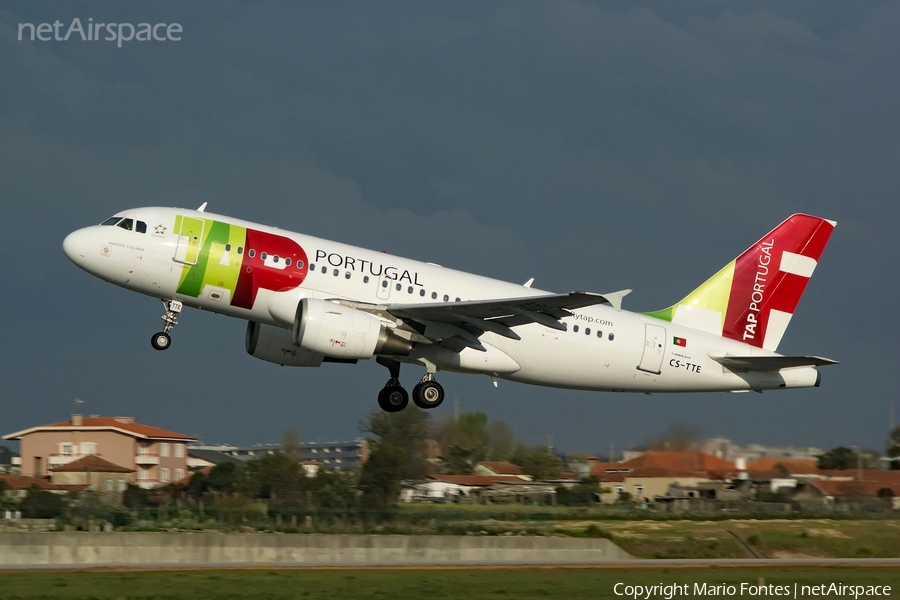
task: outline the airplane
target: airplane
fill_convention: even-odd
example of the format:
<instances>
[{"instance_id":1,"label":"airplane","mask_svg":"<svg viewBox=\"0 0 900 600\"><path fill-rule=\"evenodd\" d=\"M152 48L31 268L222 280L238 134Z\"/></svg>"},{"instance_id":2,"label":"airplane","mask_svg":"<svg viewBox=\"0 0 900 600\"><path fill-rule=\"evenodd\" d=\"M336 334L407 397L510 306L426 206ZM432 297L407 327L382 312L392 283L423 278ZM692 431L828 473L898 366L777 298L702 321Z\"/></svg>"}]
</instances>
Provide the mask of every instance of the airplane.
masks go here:
<instances>
[{"instance_id":1,"label":"airplane","mask_svg":"<svg viewBox=\"0 0 900 600\"><path fill-rule=\"evenodd\" d=\"M171 347L170 334L186 306L247 320L245 348L252 357L284 366L317 367L325 363L353 363L373 357L390 372L389 380L377 395L380 408L390 413L405 409L411 396L400 382L400 364L423 366L426 372L412 390L413 403L430 410L440 405L446 394L434 375L440 370L489 376L496 387L498 379L558 388L613 392L744 392L820 386L821 376L816 367L839 363L818 356L784 356L775 352L837 222L803 214L792 215L675 305L655 312L628 312L621 303L631 289L607 293L574 292L558 294L531 288L533 278L524 284L511 283L207 212L205 203L196 210L154 207L125 210L96 225L73 231L63 242L64 252L78 267L107 282L162 300L164 328L150 338L153 349L161 351Z\"/></svg>"}]
</instances>

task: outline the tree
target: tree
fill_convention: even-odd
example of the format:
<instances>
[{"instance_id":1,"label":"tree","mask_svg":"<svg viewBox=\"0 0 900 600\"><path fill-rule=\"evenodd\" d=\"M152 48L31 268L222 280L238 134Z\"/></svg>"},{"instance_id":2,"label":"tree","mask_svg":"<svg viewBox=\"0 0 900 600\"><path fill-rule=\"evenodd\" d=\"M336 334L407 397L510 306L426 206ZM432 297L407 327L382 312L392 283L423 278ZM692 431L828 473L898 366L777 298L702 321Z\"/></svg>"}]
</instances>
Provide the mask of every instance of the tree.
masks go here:
<instances>
[{"instance_id":1,"label":"tree","mask_svg":"<svg viewBox=\"0 0 900 600\"><path fill-rule=\"evenodd\" d=\"M895 470L900 470L900 426L897 426L890 432L888 446L886 450L886 454L888 458L892 459L890 463L890 469Z\"/></svg>"},{"instance_id":2,"label":"tree","mask_svg":"<svg viewBox=\"0 0 900 600\"><path fill-rule=\"evenodd\" d=\"M842 446L838 446L827 451L818 457L817 465L819 469L840 470L853 469L857 468L858 456L856 452L850 448ZM863 464L864 468L867 465Z\"/></svg>"},{"instance_id":3,"label":"tree","mask_svg":"<svg viewBox=\"0 0 900 600\"><path fill-rule=\"evenodd\" d=\"M487 431L489 440L488 459L494 461L507 461L512 454L513 448L513 431L511 426L503 420L491 420L487 427Z\"/></svg>"},{"instance_id":4,"label":"tree","mask_svg":"<svg viewBox=\"0 0 900 600\"><path fill-rule=\"evenodd\" d=\"M206 482L209 489L214 492L221 493L230 493L236 491L243 481L243 468L232 462L223 462L214 466L206 478Z\"/></svg>"},{"instance_id":5,"label":"tree","mask_svg":"<svg viewBox=\"0 0 900 600\"><path fill-rule=\"evenodd\" d=\"M454 474L466 474L470 472L470 466L486 460L508 460L512 449L512 428L502 420L489 421L486 412L462 412L457 419L449 418L441 424L435 435L443 453L443 458L448 472ZM462 449L466 449L465 465L458 461ZM451 450L455 445L457 450Z\"/></svg>"},{"instance_id":6,"label":"tree","mask_svg":"<svg viewBox=\"0 0 900 600\"><path fill-rule=\"evenodd\" d=\"M530 475L536 480L542 480L558 478L561 474L562 470L562 461L548 452L546 447L542 446L531 447L524 445L519 445L513 454L511 461L521 467L526 474Z\"/></svg>"},{"instance_id":7,"label":"tree","mask_svg":"<svg viewBox=\"0 0 900 600\"><path fill-rule=\"evenodd\" d=\"M367 461L363 466L358 487L362 491L361 503L363 508L369 510L384 511L395 505L399 498L401 476L406 456L403 450L386 441L376 442Z\"/></svg>"},{"instance_id":8,"label":"tree","mask_svg":"<svg viewBox=\"0 0 900 600\"><path fill-rule=\"evenodd\" d=\"M136 509L154 506L156 505L150 497L150 491L139 486L129 483L123 495L122 500L124 506L128 508Z\"/></svg>"},{"instance_id":9,"label":"tree","mask_svg":"<svg viewBox=\"0 0 900 600\"><path fill-rule=\"evenodd\" d=\"M427 461L425 445L429 434L429 415L426 411L411 405L402 411L394 413L378 411L372 413L365 427L367 431L379 438L374 442L387 444L394 450L400 453L400 479L423 479L429 471L429 465Z\"/></svg>"},{"instance_id":10,"label":"tree","mask_svg":"<svg viewBox=\"0 0 900 600\"><path fill-rule=\"evenodd\" d=\"M251 493L256 497L266 499L285 498L305 489L305 476L298 462L286 453L274 453L248 462L246 469L246 475Z\"/></svg>"},{"instance_id":11,"label":"tree","mask_svg":"<svg viewBox=\"0 0 900 600\"><path fill-rule=\"evenodd\" d=\"M23 517L27 518L44 519L53 519L62 515L65 509L65 498L58 494L35 487L29 489L25 498L21 504L21 509Z\"/></svg>"},{"instance_id":12,"label":"tree","mask_svg":"<svg viewBox=\"0 0 900 600\"><path fill-rule=\"evenodd\" d=\"M448 474L461 475L472 475L473 461L472 457L474 449L456 444L451 444L445 456L443 457L444 467Z\"/></svg>"}]
</instances>

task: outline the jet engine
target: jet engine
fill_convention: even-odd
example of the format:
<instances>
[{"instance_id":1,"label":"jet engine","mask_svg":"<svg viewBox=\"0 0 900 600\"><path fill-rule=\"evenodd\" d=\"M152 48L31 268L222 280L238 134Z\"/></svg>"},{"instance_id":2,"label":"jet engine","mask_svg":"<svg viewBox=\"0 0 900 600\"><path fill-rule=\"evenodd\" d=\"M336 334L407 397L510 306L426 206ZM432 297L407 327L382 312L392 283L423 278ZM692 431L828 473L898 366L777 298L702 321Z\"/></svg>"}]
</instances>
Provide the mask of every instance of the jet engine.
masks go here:
<instances>
[{"instance_id":1,"label":"jet engine","mask_svg":"<svg viewBox=\"0 0 900 600\"><path fill-rule=\"evenodd\" d=\"M307 367L319 367L323 361L324 355L293 345L291 331L282 328L250 321L247 328L245 344L246 351L253 357L284 366Z\"/></svg>"},{"instance_id":2,"label":"jet engine","mask_svg":"<svg viewBox=\"0 0 900 600\"><path fill-rule=\"evenodd\" d=\"M382 322L379 318L369 313L321 299L303 298L297 306L292 333L292 341L295 346L330 357L349 360L370 358L375 355L407 356L412 349L412 343L395 335Z\"/></svg>"}]
</instances>

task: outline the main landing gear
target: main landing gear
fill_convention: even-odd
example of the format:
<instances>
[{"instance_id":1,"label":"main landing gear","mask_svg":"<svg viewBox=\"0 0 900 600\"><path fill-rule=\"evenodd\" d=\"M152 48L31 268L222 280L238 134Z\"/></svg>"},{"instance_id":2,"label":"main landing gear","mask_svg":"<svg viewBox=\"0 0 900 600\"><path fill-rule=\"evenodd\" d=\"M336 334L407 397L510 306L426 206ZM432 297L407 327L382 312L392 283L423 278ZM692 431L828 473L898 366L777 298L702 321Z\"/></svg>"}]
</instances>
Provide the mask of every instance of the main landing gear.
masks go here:
<instances>
[{"instance_id":1,"label":"main landing gear","mask_svg":"<svg viewBox=\"0 0 900 600\"><path fill-rule=\"evenodd\" d=\"M176 300L162 300L163 304L166 310L165 315L161 318L164 322L164 330L154 334L151 338L151 345L155 350L160 351L167 349L171 344L171 339L168 332L177 325L178 319L183 307L183 303Z\"/></svg>"},{"instance_id":2,"label":"main landing gear","mask_svg":"<svg viewBox=\"0 0 900 600\"><path fill-rule=\"evenodd\" d=\"M378 403L381 409L387 412L397 412L402 410L409 404L409 394L400 384L399 377L400 363L396 360L378 357L377 362L388 369L390 373L390 378L378 395ZM430 368L413 390L413 402L422 409L431 409L440 405L444 398L444 391L441 385L435 380L433 372Z\"/></svg>"}]
</instances>

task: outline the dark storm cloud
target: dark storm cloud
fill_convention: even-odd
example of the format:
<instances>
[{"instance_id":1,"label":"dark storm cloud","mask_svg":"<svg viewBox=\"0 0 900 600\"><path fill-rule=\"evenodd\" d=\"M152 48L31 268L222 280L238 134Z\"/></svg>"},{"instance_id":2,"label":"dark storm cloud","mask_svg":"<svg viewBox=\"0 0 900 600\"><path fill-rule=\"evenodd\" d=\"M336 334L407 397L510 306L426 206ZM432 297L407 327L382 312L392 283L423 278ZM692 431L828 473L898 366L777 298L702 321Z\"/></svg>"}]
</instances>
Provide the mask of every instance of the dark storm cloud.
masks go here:
<instances>
[{"instance_id":1,"label":"dark storm cloud","mask_svg":"<svg viewBox=\"0 0 900 600\"><path fill-rule=\"evenodd\" d=\"M781 350L834 356L847 364L825 371L824 388L787 394L629 397L568 392L504 384L495 392L483 378L445 377L449 394L463 396L463 406L506 419L535 442L551 427L563 448L597 450L615 436L620 447L677 420L745 441L878 444L894 361L893 276L898 151L897 78L899 7L894 3L589 3L573 2L254 5L222 2L203 9L180 3L74 3L13 6L0 13L0 77L9 91L0 96L0 181L4 181L4 275L8 334L17 344L4 363L4 431L59 418L78 394L88 399L90 412L125 412L169 427L235 441L275 440L284 422L295 422L304 436L355 436L356 417L370 410L384 373L374 365L306 371L281 369L241 356L242 324L190 311L176 331L176 346L162 357L149 350L146 338L157 328L158 304L99 283L66 262L58 244L65 233L126 207L161 204L193 207L209 200L211 210L516 281L537 277L536 285L555 290L635 288L625 306L646 311L673 303L793 211L813 212L840 222ZM97 21L180 22L185 28L182 42L128 45L15 41L17 24L89 17ZM248 420L249 401L267 409Z\"/></svg>"}]
</instances>

